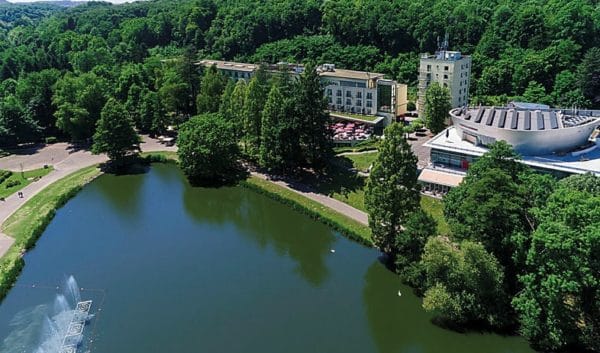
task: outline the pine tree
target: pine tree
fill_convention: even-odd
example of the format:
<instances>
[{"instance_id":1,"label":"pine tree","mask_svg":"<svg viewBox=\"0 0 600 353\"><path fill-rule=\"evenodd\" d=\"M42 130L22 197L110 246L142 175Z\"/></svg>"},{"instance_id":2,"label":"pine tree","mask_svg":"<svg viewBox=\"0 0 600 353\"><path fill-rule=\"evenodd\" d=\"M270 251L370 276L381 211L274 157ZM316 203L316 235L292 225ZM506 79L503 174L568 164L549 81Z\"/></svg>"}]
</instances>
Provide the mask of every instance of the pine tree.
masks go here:
<instances>
[{"instance_id":1,"label":"pine tree","mask_svg":"<svg viewBox=\"0 0 600 353\"><path fill-rule=\"evenodd\" d=\"M140 138L134 128L133 120L123 105L113 98L110 98L101 111L101 116L97 123L96 131L93 137L93 141L92 152L96 154L102 153L106 153L110 159L118 165L123 162L126 157L139 151Z\"/></svg>"},{"instance_id":2,"label":"pine tree","mask_svg":"<svg viewBox=\"0 0 600 353\"><path fill-rule=\"evenodd\" d=\"M261 142L259 160L261 166L270 170L280 171L285 163L282 146L286 142L282 140L281 132L282 132L281 126L286 118L285 114L284 97L276 83L271 89L268 96L262 116L261 129Z\"/></svg>"},{"instance_id":3,"label":"pine tree","mask_svg":"<svg viewBox=\"0 0 600 353\"><path fill-rule=\"evenodd\" d=\"M394 243L397 236L410 215L420 207L420 188L417 182L417 160L405 138L402 126L394 122L384 130L385 138L381 144L380 151L366 185L365 196L365 204L369 214L369 224L372 230L374 243L384 252L392 254L396 252Z\"/></svg>"},{"instance_id":4,"label":"pine tree","mask_svg":"<svg viewBox=\"0 0 600 353\"><path fill-rule=\"evenodd\" d=\"M319 168L324 167L328 158L332 155L331 135L327 127L329 120L329 115L326 109L327 105L324 95L322 84L319 76L313 65L307 65L305 70L295 85L296 91L294 96L295 100L296 114L300 117L303 126L300 130L304 155L308 163L314 167Z\"/></svg>"},{"instance_id":5,"label":"pine tree","mask_svg":"<svg viewBox=\"0 0 600 353\"><path fill-rule=\"evenodd\" d=\"M250 158L257 158L259 154L261 141L260 142L262 113L266 100L268 92L268 84L266 74L261 67L251 79L247 89L244 105L244 135L245 151Z\"/></svg>"},{"instance_id":6,"label":"pine tree","mask_svg":"<svg viewBox=\"0 0 600 353\"><path fill-rule=\"evenodd\" d=\"M226 82L226 78L220 74L215 65L213 65L207 69L200 86L200 91L196 99L196 107L199 114L218 112L221 100L221 97L225 88Z\"/></svg>"},{"instance_id":7,"label":"pine tree","mask_svg":"<svg viewBox=\"0 0 600 353\"><path fill-rule=\"evenodd\" d=\"M426 92L425 105L425 119L427 128L433 133L437 134L445 129L445 121L449 114L451 107L450 94L448 89L440 86L437 82L433 82L428 88Z\"/></svg>"},{"instance_id":8,"label":"pine tree","mask_svg":"<svg viewBox=\"0 0 600 353\"><path fill-rule=\"evenodd\" d=\"M244 124L244 116L245 118L244 110L247 91L247 85L245 80L239 80L235 85L235 87L231 95L229 106L231 111L231 120L234 127L236 137L241 137Z\"/></svg>"},{"instance_id":9,"label":"pine tree","mask_svg":"<svg viewBox=\"0 0 600 353\"><path fill-rule=\"evenodd\" d=\"M222 93L220 101L219 112L225 119L229 120L233 120L233 116L234 114L232 108L232 96L235 86L235 82L232 80L227 80L227 83Z\"/></svg>"}]
</instances>

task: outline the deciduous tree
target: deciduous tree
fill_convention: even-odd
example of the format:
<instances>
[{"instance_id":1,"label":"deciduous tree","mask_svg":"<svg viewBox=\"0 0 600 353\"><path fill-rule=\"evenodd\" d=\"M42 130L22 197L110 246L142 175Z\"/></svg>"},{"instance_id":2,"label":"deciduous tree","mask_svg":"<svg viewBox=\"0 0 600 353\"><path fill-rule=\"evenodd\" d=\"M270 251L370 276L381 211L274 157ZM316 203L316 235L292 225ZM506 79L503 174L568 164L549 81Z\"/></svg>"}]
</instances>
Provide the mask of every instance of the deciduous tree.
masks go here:
<instances>
[{"instance_id":1,"label":"deciduous tree","mask_svg":"<svg viewBox=\"0 0 600 353\"><path fill-rule=\"evenodd\" d=\"M134 128L133 120L128 112L123 105L111 97L107 102L102 110L100 120L98 120L96 131L93 137L93 142L92 151L97 154L106 153L111 161L119 165L123 163L127 157L135 154L139 152L140 139Z\"/></svg>"},{"instance_id":2,"label":"deciduous tree","mask_svg":"<svg viewBox=\"0 0 600 353\"><path fill-rule=\"evenodd\" d=\"M440 86L437 82L434 82L427 88L425 100L425 120L427 128L433 133L436 134L442 131L446 127L445 122L448 117L451 106L449 89Z\"/></svg>"}]
</instances>

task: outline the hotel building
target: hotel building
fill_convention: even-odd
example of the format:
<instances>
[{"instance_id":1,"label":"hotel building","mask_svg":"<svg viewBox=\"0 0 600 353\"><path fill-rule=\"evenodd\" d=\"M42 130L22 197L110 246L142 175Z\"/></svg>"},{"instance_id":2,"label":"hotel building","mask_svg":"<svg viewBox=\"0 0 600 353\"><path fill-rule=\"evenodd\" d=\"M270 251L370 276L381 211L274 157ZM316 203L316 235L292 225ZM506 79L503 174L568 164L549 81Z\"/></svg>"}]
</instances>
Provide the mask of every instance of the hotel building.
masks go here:
<instances>
[{"instance_id":1,"label":"hotel building","mask_svg":"<svg viewBox=\"0 0 600 353\"><path fill-rule=\"evenodd\" d=\"M324 86L324 92L332 116L361 121L370 124L380 124L387 125L406 112L407 102L407 85L398 83L393 80L385 79L383 74L368 72L340 69L331 64L325 64L316 67ZM214 60L202 60L199 64L205 67L215 65L220 72L233 79L243 79L248 80L258 68L258 65ZM301 65L280 63L275 65L265 65L265 71L273 73L287 71L293 75L300 74L305 68Z\"/></svg>"}]
</instances>

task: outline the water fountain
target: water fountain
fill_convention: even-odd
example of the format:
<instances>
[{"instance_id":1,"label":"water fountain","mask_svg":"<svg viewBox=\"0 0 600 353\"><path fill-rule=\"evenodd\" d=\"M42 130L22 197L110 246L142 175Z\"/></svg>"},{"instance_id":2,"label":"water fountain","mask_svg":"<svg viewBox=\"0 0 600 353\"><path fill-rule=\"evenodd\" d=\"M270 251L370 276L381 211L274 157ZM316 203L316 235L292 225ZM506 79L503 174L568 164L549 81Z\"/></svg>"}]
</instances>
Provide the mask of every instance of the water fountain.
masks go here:
<instances>
[{"instance_id":1,"label":"water fountain","mask_svg":"<svg viewBox=\"0 0 600 353\"><path fill-rule=\"evenodd\" d=\"M94 317L90 312L92 305L92 300L82 301L79 288L74 277L70 276L65 280L65 284L61 293L56 294L53 305L39 305L31 310L27 310L17 315L10 325L17 327L5 341L0 351L4 352L5 346L10 352L45 353L77 353L83 340L83 335L86 324Z\"/></svg>"},{"instance_id":2,"label":"water fountain","mask_svg":"<svg viewBox=\"0 0 600 353\"><path fill-rule=\"evenodd\" d=\"M55 297L53 312L48 314L45 319L41 332L41 342L37 348L32 352L37 353L76 353L79 346L83 339L83 335L86 323L94 317L90 312L92 301L82 301L79 288L76 281L72 275L66 279L64 292L59 294Z\"/></svg>"}]
</instances>

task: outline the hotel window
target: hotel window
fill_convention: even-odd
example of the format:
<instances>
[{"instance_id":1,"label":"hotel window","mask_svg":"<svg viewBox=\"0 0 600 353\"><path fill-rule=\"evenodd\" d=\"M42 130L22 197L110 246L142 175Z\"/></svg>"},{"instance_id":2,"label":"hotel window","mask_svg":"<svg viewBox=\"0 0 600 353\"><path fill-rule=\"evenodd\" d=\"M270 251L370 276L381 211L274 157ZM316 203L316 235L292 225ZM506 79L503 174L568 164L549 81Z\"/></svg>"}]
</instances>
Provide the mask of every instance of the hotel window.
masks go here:
<instances>
[{"instance_id":1,"label":"hotel window","mask_svg":"<svg viewBox=\"0 0 600 353\"><path fill-rule=\"evenodd\" d=\"M447 71L449 70L449 67L448 66L444 66L444 70Z\"/></svg>"},{"instance_id":2,"label":"hotel window","mask_svg":"<svg viewBox=\"0 0 600 353\"><path fill-rule=\"evenodd\" d=\"M351 99L352 95L352 92L350 91L346 91L346 97L350 97Z\"/></svg>"},{"instance_id":3,"label":"hotel window","mask_svg":"<svg viewBox=\"0 0 600 353\"><path fill-rule=\"evenodd\" d=\"M328 89L327 91L327 95L330 96L332 95L332 89Z\"/></svg>"},{"instance_id":4,"label":"hotel window","mask_svg":"<svg viewBox=\"0 0 600 353\"><path fill-rule=\"evenodd\" d=\"M427 71L431 71L431 65L427 65Z\"/></svg>"},{"instance_id":5,"label":"hotel window","mask_svg":"<svg viewBox=\"0 0 600 353\"><path fill-rule=\"evenodd\" d=\"M366 96L367 99L372 99L372 93L370 92L368 92Z\"/></svg>"},{"instance_id":6,"label":"hotel window","mask_svg":"<svg viewBox=\"0 0 600 353\"><path fill-rule=\"evenodd\" d=\"M342 95L342 91L341 90L337 90L336 95L336 96L341 97Z\"/></svg>"},{"instance_id":7,"label":"hotel window","mask_svg":"<svg viewBox=\"0 0 600 353\"><path fill-rule=\"evenodd\" d=\"M333 101L331 96L328 97L328 101L331 105Z\"/></svg>"},{"instance_id":8,"label":"hotel window","mask_svg":"<svg viewBox=\"0 0 600 353\"><path fill-rule=\"evenodd\" d=\"M444 79L448 79L448 75L446 74L444 74Z\"/></svg>"},{"instance_id":9,"label":"hotel window","mask_svg":"<svg viewBox=\"0 0 600 353\"><path fill-rule=\"evenodd\" d=\"M359 99L357 99L356 104L356 106L362 106L362 101Z\"/></svg>"},{"instance_id":10,"label":"hotel window","mask_svg":"<svg viewBox=\"0 0 600 353\"><path fill-rule=\"evenodd\" d=\"M338 97L336 100L336 104L339 105L343 104L342 103L342 99Z\"/></svg>"},{"instance_id":11,"label":"hotel window","mask_svg":"<svg viewBox=\"0 0 600 353\"><path fill-rule=\"evenodd\" d=\"M356 95L357 98L362 98L362 92L357 92Z\"/></svg>"},{"instance_id":12,"label":"hotel window","mask_svg":"<svg viewBox=\"0 0 600 353\"><path fill-rule=\"evenodd\" d=\"M346 105L352 105L351 99L349 98L347 98L346 101Z\"/></svg>"},{"instance_id":13,"label":"hotel window","mask_svg":"<svg viewBox=\"0 0 600 353\"><path fill-rule=\"evenodd\" d=\"M366 103L366 107L369 108L373 107L372 106L372 101L367 101Z\"/></svg>"}]
</instances>

